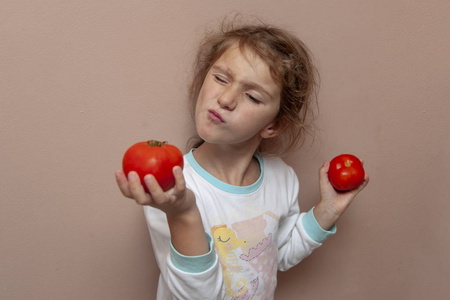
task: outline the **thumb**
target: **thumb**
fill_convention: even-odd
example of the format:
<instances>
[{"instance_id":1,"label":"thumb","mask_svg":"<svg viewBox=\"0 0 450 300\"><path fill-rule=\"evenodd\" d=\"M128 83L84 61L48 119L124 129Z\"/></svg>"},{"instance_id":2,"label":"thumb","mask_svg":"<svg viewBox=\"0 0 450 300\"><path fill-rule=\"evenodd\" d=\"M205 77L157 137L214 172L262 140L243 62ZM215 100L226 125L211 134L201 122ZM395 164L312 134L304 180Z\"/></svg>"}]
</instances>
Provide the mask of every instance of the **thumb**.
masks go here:
<instances>
[{"instance_id":1,"label":"thumb","mask_svg":"<svg viewBox=\"0 0 450 300\"><path fill-rule=\"evenodd\" d=\"M328 174L329 169L330 165L331 164L327 161L325 161L321 168L319 170L319 183L321 186L325 185L329 183Z\"/></svg>"}]
</instances>

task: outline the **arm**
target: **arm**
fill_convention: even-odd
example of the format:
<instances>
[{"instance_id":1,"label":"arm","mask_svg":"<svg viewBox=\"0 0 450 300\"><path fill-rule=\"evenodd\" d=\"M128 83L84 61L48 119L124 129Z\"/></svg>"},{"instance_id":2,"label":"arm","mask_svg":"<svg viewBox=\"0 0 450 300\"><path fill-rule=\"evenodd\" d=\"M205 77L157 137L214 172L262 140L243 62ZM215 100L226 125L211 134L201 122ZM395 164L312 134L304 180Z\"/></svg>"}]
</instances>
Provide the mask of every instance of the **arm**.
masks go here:
<instances>
[{"instance_id":1,"label":"arm","mask_svg":"<svg viewBox=\"0 0 450 300\"><path fill-rule=\"evenodd\" d=\"M170 231L171 239L173 247L181 254L187 256L197 256L205 254L210 250L209 244L206 237L205 232L200 215L200 213L196 205L193 208L183 214L167 215L167 219Z\"/></svg>"},{"instance_id":2,"label":"arm","mask_svg":"<svg viewBox=\"0 0 450 300\"><path fill-rule=\"evenodd\" d=\"M280 224L279 231L278 270L285 271L294 266L307 257L316 249L321 246L325 240L336 232L336 228L334 226L328 230L322 230L314 216L313 209L305 213L305 212L300 213L297 201L291 208L291 209L287 218Z\"/></svg>"},{"instance_id":3,"label":"arm","mask_svg":"<svg viewBox=\"0 0 450 300\"><path fill-rule=\"evenodd\" d=\"M209 251L209 245L205 233L199 211L195 203L195 197L191 190L186 188L185 180L180 167L175 167L173 171L176 183L174 188L166 192L163 191L153 176L149 174L144 177L149 193L145 193L143 186L141 184L137 173L133 171L128 174L128 181L122 171L117 171L116 176L117 182L122 193L126 197L134 199L139 205L148 205L163 211L166 215L169 226L173 246L179 253L188 256L193 256L205 254Z\"/></svg>"},{"instance_id":4,"label":"arm","mask_svg":"<svg viewBox=\"0 0 450 300\"><path fill-rule=\"evenodd\" d=\"M335 233L336 229L334 227L329 230L323 230L319 225L315 217L312 209L307 212L300 212L298 197L299 186L297 177L292 169L290 174L284 181L289 183L289 192L286 196L289 200L288 212L286 216L280 219L278 234L278 270L285 271L294 266L313 252L316 248L320 247L327 238Z\"/></svg>"},{"instance_id":5,"label":"arm","mask_svg":"<svg viewBox=\"0 0 450 300\"><path fill-rule=\"evenodd\" d=\"M319 182L321 199L318 205L314 209L314 215L320 227L326 230L332 227L345 211L352 202L359 192L363 190L369 181L369 176L365 174L364 182L358 187L347 192L337 192L332 186L328 179L329 162L325 162L319 171Z\"/></svg>"},{"instance_id":6,"label":"arm","mask_svg":"<svg viewBox=\"0 0 450 300\"><path fill-rule=\"evenodd\" d=\"M158 286L158 296L180 299L219 299L221 295L223 282L222 274L212 239L205 231L193 192L187 188L181 168L175 167L174 174L176 181L175 187L167 192L163 192L152 175L146 175L145 180L150 193L146 194L136 173L131 171L127 179L121 170L116 171L116 179L120 189L125 196L132 199L137 203L144 206L144 211L151 238L153 249L161 274Z\"/></svg>"},{"instance_id":7,"label":"arm","mask_svg":"<svg viewBox=\"0 0 450 300\"><path fill-rule=\"evenodd\" d=\"M306 213L300 213L297 201L291 205L288 216L280 223L279 256L279 269L283 271L288 269L296 264L309 255L325 241L329 236L333 235L336 231L335 223L348 207L359 192L368 184L369 178L367 174L363 183L358 188L344 193L335 191L328 179L329 162L325 162L319 171L319 182L321 194L321 200L318 205ZM296 199L299 194L293 194L291 199ZM297 184L294 190L299 190Z\"/></svg>"}]
</instances>

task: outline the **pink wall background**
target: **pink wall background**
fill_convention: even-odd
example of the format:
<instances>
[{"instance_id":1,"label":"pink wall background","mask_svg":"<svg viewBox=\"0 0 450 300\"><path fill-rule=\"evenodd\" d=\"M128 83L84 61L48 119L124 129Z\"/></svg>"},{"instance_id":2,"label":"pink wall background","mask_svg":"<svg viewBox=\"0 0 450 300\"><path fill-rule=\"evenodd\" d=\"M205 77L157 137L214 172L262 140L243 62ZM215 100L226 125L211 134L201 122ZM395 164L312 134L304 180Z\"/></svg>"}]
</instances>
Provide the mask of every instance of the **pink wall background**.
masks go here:
<instances>
[{"instance_id":1,"label":"pink wall background","mask_svg":"<svg viewBox=\"0 0 450 300\"><path fill-rule=\"evenodd\" d=\"M320 110L315 141L286 158L298 173L301 183L301 208L310 209L318 198L317 171L323 161L343 152L350 152L363 158L372 182L338 223L338 233L297 267L279 276L277 299L441 299L449 297L450 267L450 236L447 229L450 207L447 186L449 178L449 154L450 34L450 2L445 0L425 1L308 1L143 1L3 1L0 5L0 167L0 299L154 299L158 273L141 208L121 196L115 185L113 171L120 166L123 153L134 142L150 139L167 140L183 149L193 130L185 98L185 85L193 47L207 24L216 24L228 13L235 11L254 15L297 32L314 52L321 75Z\"/></svg>"}]
</instances>

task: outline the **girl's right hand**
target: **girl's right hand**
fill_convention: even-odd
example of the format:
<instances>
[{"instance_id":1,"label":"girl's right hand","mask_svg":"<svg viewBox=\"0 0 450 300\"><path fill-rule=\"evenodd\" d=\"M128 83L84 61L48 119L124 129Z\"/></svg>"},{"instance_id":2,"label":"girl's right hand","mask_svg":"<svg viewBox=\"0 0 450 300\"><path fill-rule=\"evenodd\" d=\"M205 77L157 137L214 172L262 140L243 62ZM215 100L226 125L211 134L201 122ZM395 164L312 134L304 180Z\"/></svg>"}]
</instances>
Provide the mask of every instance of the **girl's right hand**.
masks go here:
<instances>
[{"instance_id":1,"label":"girl's right hand","mask_svg":"<svg viewBox=\"0 0 450 300\"><path fill-rule=\"evenodd\" d=\"M156 180L153 175L147 175L143 178L150 193L145 192L137 173L133 171L129 172L128 179L121 170L116 170L116 180L120 190L124 196L133 199L137 204L144 205L148 205L161 210L166 213L168 223L170 231L172 245L179 253L189 256L196 256L206 254L210 249L203 225L200 213L196 204L195 196L191 190L186 187L185 181L181 167L177 166L173 168L173 172L175 179L175 186L168 191L164 192Z\"/></svg>"},{"instance_id":2,"label":"girl's right hand","mask_svg":"<svg viewBox=\"0 0 450 300\"><path fill-rule=\"evenodd\" d=\"M188 212L196 206L194 193L186 187L185 181L181 167L177 166L173 168L173 172L175 179L175 186L171 189L165 192L162 189L153 175L149 174L143 178L150 193L146 193L137 173L133 171L129 172L128 179L122 170L117 170L115 173L118 186L124 196L133 200L140 205L148 205L161 210L169 216L176 216Z\"/></svg>"}]
</instances>

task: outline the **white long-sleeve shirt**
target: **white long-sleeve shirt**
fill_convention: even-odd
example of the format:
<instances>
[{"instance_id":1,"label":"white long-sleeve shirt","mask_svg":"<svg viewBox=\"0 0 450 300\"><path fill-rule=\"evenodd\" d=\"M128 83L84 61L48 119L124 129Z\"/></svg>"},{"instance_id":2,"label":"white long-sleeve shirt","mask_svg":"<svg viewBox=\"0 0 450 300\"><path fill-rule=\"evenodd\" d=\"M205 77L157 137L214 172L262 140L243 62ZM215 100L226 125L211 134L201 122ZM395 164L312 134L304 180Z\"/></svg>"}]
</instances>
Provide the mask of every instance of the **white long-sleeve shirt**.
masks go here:
<instances>
[{"instance_id":1,"label":"white long-sleeve shirt","mask_svg":"<svg viewBox=\"0 0 450 300\"><path fill-rule=\"evenodd\" d=\"M299 183L295 172L279 158L268 158L257 155L261 171L259 179L252 185L243 187L230 185L219 180L208 173L197 163L191 152L184 156L184 174L187 187L193 191L202 219L206 234L210 242L210 252L204 255L195 257L187 257L180 254L171 246L169 229L165 214L161 211L148 206L143 207L148 226L155 255L161 274L159 278L157 300L180 299L198 300L221 299L273 299L276 286L277 270L283 271L293 267L320 245L329 236L335 233L335 226L329 231L324 231L315 220L312 210L306 213L300 213L298 198Z\"/></svg>"}]
</instances>

